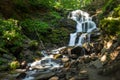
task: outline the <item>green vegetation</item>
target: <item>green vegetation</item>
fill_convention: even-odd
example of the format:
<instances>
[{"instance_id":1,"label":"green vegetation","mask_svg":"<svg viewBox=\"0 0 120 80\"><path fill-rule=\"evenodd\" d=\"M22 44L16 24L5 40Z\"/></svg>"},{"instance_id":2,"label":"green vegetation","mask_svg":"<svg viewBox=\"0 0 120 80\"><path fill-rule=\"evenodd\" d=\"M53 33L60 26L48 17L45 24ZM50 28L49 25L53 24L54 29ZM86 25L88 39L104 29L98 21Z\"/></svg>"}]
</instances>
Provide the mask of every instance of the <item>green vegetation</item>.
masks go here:
<instances>
[{"instance_id":1,"label":"green vegetation","mask_svg":"<svg viewBox=\"0 0 120 80\"><path fill-rule=\"evenodd\" d=\"M87 10L91 10L89 11L94 14L95 12L97 15L97 8L99 8L103 12L100 16L99 20L100 22L99 26L105 34L115 36L119 36L120 34L120 4L118 7L118 0L107 0L109 1L103 0L104 3L103 4L96 7L95 5L94 7L92 2L97 0L10 0L4 1L6 0L1 0L0 5L0 57L4 57L3 56L3 54L7 54L8 55L10 54L19 61L19 60L26 59L31 59L31 60L36 57L36 52L40 52L39 51L44 48L41 47L46 46L44 47L49 46L49 48L53 47L55 45L60 46L67 45L68 43L70 31L71 32L73 31L72 28L67 28L70 27L73 23L73 21L69 22L68 23L70 25L67 25L67 20L66 17L67 15L71 10L82 9L86 8L86 12ZM19 67L19 62L13 61L10 65L10 67L13 69L17 69L15 68ZM4 64L5 62L0 58L0 65ZM61 20L65 19L62 22ZM102 2L103 1L99 0L100 1ZM93 4L96 5L98 4Z\"/></svg>"},{"instance_id":2,"label":"green vegetation","mask_svg":"<svg viewBox=\"0 0 120 80\"><path fill-rule=\"evenodd\" d=\"M14 70L15 69L19 67L20 67L20 63L17 61L12 61L10 64L10 68Z\"/></svg>"},{"instance_id":3,"label":"green vegetation","mask_svg":"<svg viewBox=\"0 0 120 80\"><path fill-rule=\"evenodd\" d=\"M101 19L100 26L104 32L108 35L116 36L120 36L120 4L118 7L114 8L114 9L112 13L108 15L110 17L104 18L102 21Z\"/></svg>"},{"instance_id":4,"label":"green vegetation","mask_svg":"<svg viewBox=\"0 0 120 80\"><path fill-rule=\"evenodd\" d=\"M6 20L0 20L0 45L1 43L0 47L7 50L6 48L12 49L11 50L11 52L14 52L14 50L22 46L22 42L24 35L23 36L21 32L21 28L22 27L18 26L18 21L13 19L10 19Z\"/></svg>"},{"instance_id":5,"label":"green vegetation","mask_svg":"<svg viewBox=\"0 0 120 80\"><path fill-rule=\"evenodd\" d=\"M103 31L105 31L106 34L111 35L115 35L113 36L120 35L120 18L116 18L108 17L109 18L105 18L105 19L101 21L101 27Z\"/></svg>"}]
</instances>

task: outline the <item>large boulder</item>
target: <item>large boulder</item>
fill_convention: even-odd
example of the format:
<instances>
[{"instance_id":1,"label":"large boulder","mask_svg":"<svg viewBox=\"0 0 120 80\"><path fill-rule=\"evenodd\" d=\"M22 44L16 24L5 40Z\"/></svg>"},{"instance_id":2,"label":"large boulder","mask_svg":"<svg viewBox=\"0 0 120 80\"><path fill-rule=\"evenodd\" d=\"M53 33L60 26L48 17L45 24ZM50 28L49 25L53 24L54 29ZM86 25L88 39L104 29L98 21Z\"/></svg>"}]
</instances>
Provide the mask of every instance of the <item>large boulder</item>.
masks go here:
<instances>
[{"instance_id":1,"label":"large boulder","mask_svg":"<svg viewBox=\"0 0 120 80\"><path fill-rule=\"evenodd\" d=\"M68 27L66 28L74 30L76 29L75 25L76 27L76 22L70 19L68 19L64 18L60 20L60 26L62 27L66 27L64 28Z\"/></svg>"},{"instance_id":2,"label":"large boulder","mask_svg":"<svg viewBox=\"0 0 120 80\"><path fill-rule=\"evenodd\" d=\"M79 58L77 57L82 56L88 54L88 52L85 48L78 46L76 48L75 46L72 50L71 48L71 55L69 55L73 58Z\"/></svg>"}]
</instances>

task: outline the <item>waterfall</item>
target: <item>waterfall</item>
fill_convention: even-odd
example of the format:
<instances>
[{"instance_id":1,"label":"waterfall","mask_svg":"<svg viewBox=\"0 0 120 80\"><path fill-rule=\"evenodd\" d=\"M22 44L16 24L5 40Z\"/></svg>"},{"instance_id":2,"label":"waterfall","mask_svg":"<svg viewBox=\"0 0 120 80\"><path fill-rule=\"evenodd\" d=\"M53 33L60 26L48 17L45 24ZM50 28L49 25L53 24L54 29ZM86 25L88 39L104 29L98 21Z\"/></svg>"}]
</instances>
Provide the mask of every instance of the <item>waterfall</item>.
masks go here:
<instances>
[{"instance_id":1,"label":"waterfall","mask_svg":"<svg viewBox=\"0 0 120 80\"><path fill-rule=\"evenodd\" d=\"M76 11L72 11L68 16L68 18L73 20L76 21L77 25L76 26L76 32L75 33L71 33L70 35L69 46L82 46L85 42L89 42L90 44L90 39L91 33L95 28L96 30L96 24L92 21L92 17L90 17L88 13L81 10L74 10ZM80 36L77 36L77 35L79 32L82 33ZM79 39L77 43L76 42L76 38L79 37Z\"/></svg>"},{"instance_id":2,"label":"waterfall","mask_svg":"<svg viewBox=\"0 0 120 80\"><path fill-rule=\"evenodd\" d=\"M69 46L74 46L75 45L75 41L77 36L77 33L71 33L70 36Z\"/></svg>"}]
</instances>

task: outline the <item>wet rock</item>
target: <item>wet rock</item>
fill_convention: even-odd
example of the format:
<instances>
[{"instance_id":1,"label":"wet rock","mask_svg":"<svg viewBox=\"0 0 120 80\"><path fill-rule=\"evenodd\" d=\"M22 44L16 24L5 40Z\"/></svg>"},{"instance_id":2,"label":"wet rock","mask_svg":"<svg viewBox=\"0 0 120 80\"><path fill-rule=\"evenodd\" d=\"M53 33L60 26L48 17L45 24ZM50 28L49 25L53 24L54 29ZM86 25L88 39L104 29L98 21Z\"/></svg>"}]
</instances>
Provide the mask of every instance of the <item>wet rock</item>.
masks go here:
<instances>
[{"instance_id":1,"label":"wet rock","mask_svg":"<svg viewBox=\"0 0 120 80\"><path fill-rule=\"evenodd\" d=\"M24 79L26 77L26 73L22 73L20 74L15 78L18 79Z\"/></svg>"},{"instance_id":2,"label":"wet rock","mask_svg":"<svg viewBox=\"0 0 120 80\"><path fill-rule=\"evenodd\" d=\"M18 73L22 73L26 71L26 69L16 69L15 72Z\"/></svg>"},{"instance_id":3,"label":"wet rock","mask_svg":"<svg viewBox=\"0 0 120 80\"><path fill-rule=\"evenodd\" d=\"M60 54L54 54L53 58L54 56L54 59L56 59L64 57Z\"/></svg>"},{"instance_id":4,"label":"wet rock","mask_svg":"<svg viewBox=\"0 0 120 80\"><path fill-rule=\"evenodd\" d=\"M63 80L61 79L65 78L66 74L65 75L66 71L65 70L61 72L56 74L57 77L58 75L59 79Z\"/></svg>"},{"instance_id":5,"label":"wet rock","mask_svg":"<svg viewBox=\"0 0 120 80\"><path fill-rule=\"evenodd\" d=\"M88 80L88 75L77 75L72 77L68 80Z\"/></svg>"},{"instance_id":6,"label":"wet rock","mask_svg":"<svg viewBox=\"0 0 120 80\"><path fill-rule=\"evenodd\" d=\"M54 76L49 79L50 80L59 80L59 77L58 76Z\"/></svg>"},{"instance_id":7,"label":"wet rock","mask_svg":"<svg viewBox=\"0 0 120 80\"><path fill-rule=\"evenodd\" d=\"M94 61L98 59L98 57L95 53L91 53L93 54L90 54L89 58L93 61Z\"/></svg>"},{"instance_id":8,"label":"wet rock","mask_svg":"<svg viewBox=\"0 0 120 80\"><path fill-rule=\"evenodd\" d=\"M92 45L92 52L97 53L95 54L101 53L101 51L103 48L104 47L102 42L94 42Z\"/></svg>"},{"instance_id":9,"label":"wet rock","mask_svg":"<svg viewBox=\"0 0 120 80\"><path fill-rule=\"evenodd\" d=\"M64 57L63 59L62 57L62 62L64 62L64 63L69 61L70 59L68 57Z\"/></svg>"},{"instance_id":10,"label":"wet rock","mask_svg":"<svg viewBox=\"0 0 120 80\"><path fill-rule=\"evenodd\" d=\"M95 66L97 68L102 68L103 66L102 62L98 59L99 60L93 61L92 60L91 65Z\"/></svg>"},{"instance_id":11,"label":"wet rock","mask_svg":"<svg viewBox=\"0 0 120 80\"><path fill-rule=\"evenodd\" d=\"M22 61L20 64L20 68L23 69L27 68L27 62L26 61Z\"/></svg>"},{"instance_id":12,"label":"wet rock","mask_svg":"<svg viewBox=\"0 0 120 80\"><path fill-rule=\"evenodd\" d=\"M88 56L84 58L84 63L88 63L92 60L88 57L90 56Z\"/></svg>"},{"instance_id":13,"label":"wet rock","mask_svg":"<svg viewBox=\"0 0 120 80\"><path fill-rule=\"evenodd\" d=\"M55 73L53 72L49 72L47 73L37 73L35 76L35 80L47 80L51 77L55 75Z\"/></svg>"},{"instance_id":14,"label":"wet rock","mask_svg":"<svg viewBox=\"0 0 120 80\"><path fill-rule=\"evenodd\" d=\"M76 59L80 56L82 56L86 54L87 53L88 53L86 49L82 47L78 46L74 48L71 50L71 57L75 59Z\"/></svg>"},{"instance_id":15,"label":"wet rock","mask_svg":"<svg viewBox=\"0 0 120 80\"><path fill-rule=\"evenodd\" d=\"M71 64L71 62L67 62L64 64L64 68L70 68Z\"/></svg>"}]
</instances>

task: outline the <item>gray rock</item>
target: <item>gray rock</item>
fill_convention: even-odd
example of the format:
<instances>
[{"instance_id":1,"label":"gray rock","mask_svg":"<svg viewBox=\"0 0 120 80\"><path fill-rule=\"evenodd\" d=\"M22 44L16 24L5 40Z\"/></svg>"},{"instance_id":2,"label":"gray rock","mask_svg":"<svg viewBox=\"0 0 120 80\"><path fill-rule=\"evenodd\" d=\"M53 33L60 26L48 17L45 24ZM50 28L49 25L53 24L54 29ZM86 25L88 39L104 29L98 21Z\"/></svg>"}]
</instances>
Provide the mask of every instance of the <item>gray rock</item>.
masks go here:
<instances>
[{"instance_id":1,"label":"gray rock","mask_svg":"<svg viewBox=\"0 0 120 80\"><path fill-rule=\"evenodd\" d=\"M12 60L16 58L12 55L10 54L3 54L3 57L7 59Z\"/></svg>"},{"instance_id":2,"label":"gray rock","mask_svg":"<svg viewBox=\"0 0 120 80\"><path fill-rule=\"evenodd\" d=\"M102 62L98 59L98 60L92 62L91 64L97 68L102 68L103 66Z\"/></svg>"},{"instance_id":3,"label":"gray rock","mask_svg":"<svg viewBox=\"0 0 120 80\"><path fill-rule=\"evenodd\" d=\"M35 80L43 80L48 79L56 74L53 72L49 72L47 73L37 73L36 77L35 75Z\"/></svg>"}]
</instances>

